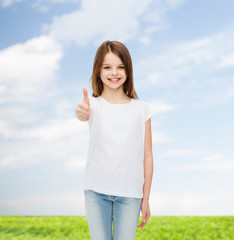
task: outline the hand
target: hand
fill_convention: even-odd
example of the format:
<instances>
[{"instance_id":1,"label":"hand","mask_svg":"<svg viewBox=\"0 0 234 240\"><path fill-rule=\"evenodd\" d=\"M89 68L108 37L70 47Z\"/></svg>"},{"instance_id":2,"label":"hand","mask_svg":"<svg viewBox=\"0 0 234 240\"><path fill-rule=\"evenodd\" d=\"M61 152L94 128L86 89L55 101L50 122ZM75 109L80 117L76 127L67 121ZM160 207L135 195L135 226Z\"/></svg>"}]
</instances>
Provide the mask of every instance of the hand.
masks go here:
<instances>
[{"instance_id":1,"label":"hand","mask_svg":"<svg viewBox=\"0 0 234 240\"><path fill-rule=\"evenodd\" d=\"M143 199L142 202L141 208L142 216L142 222L138 225L138 229L139 227L143 228L147 222L151 214L150 211L149 203L148 201Z\"/></svg>"},{"instance_id":2,"label":"hand","mask_svg":"<svg viewBox=\"0 0 234 240\"><path fill-rule=\"evenodd\" d=\"M82 121L87 121L89 119L91 111L90 104L88 96L88 92L87 92L86 88L83 88L83 90L84 98L82 102L80 102L75 110L75 113L78 118Z\"/></svg>"}]
</instances>

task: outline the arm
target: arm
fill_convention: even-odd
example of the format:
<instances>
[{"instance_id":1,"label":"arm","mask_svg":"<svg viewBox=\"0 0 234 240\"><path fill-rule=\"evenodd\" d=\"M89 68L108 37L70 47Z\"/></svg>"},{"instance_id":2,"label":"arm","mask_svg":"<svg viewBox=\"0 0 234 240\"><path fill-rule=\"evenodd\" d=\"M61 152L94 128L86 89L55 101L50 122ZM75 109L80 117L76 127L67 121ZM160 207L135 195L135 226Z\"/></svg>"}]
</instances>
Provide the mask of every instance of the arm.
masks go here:
<instances>
[{"instance_id":1,"label":"arm","mask_svg":"<svg viewBox=\"0 0 234 240\"><path fill-rule=\"evenodd\" d=\"M148 119L145 124L145 134L144 153L144 178L145 180L143 188L143 200L145 201L149 201L150 192L152 179L153 175L153 162L152 143L151 124L151 119Z\"/></svg>"},{"instance_id":2,"label":"arm","mask_svg":"<svg viewBox=\"0 0 234 240\"><path fill-rule=\"evenodd\" d=\"M142 223L137 226L143 228L144 226L147 222L150 216L149 200L151 185L153 174L153 162L152 143L151 124L151 119L148 119L145 123L145 133L144 152L144 179L145 179L143 187L143 191L142 208L141 207L142 215Z\"/></svg>"}]
</instances>

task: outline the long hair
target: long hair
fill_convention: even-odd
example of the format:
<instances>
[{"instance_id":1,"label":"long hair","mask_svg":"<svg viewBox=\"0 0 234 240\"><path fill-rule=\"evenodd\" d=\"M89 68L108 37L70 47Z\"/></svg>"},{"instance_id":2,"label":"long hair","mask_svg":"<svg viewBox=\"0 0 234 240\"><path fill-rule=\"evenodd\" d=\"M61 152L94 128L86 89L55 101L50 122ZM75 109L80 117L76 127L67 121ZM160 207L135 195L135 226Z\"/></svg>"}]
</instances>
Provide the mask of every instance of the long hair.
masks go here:
<instances>
[{"instance_id":1,"label":"long hair","mask_svg":"<svg viewBox=\"0 0 234 240\"><path fill-rule=\"evenodd\" d=\"M104 58L107 53L111 52L119 57L122 61L123 62L127 78L123 85L123 89L126 95L131 98L138 99L139 99L136 92L134 87L133 74L133 69L131 57L129 52L126 46L120 42L116 41L111 41L107 40L101 44L96 53L96 54L93 65L93 70L92 75L90 79L92 82L92 87L93 91L92 96L95 97L100 96L104 88L103 83L100 77L100 72L103 62Z\"/></svg>"}]
</instances>

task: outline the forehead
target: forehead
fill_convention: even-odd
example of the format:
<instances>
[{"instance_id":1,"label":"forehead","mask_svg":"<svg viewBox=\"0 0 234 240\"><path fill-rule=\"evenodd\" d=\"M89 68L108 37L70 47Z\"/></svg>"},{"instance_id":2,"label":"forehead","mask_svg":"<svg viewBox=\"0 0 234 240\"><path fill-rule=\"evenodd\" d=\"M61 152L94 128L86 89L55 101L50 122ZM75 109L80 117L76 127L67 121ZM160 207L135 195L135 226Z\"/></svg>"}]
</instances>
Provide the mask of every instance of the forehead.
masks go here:
<instances>
[{"instance_id":1,"label":"forehead","mask_svg":"<svg viewBox=\"0 0 234 240\"><path fill-rule=\"evenodd\" d=\"M113 52L108 52L105 56L103 62L103 64L123 64L122 60L117 55L112 53Z\"/></svg>"}]
</instances>

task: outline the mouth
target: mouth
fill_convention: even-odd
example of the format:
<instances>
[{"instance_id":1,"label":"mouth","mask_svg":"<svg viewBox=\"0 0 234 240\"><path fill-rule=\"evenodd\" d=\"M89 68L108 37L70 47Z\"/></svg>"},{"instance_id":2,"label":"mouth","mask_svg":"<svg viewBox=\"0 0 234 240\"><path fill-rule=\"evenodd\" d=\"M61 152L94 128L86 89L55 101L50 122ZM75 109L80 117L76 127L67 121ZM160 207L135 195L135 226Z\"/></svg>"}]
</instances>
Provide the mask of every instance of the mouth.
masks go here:
<instances>
[{"instance_id":1,"label":"mouth","mask_svg":"<svg viewBox=\"0 0 234 240\"><path fill-rule=\"evenodd\" d=\"M116 82L120 81L120 78L108 78L108 80L112 82Z\"/></svg>"}]
</instances>

